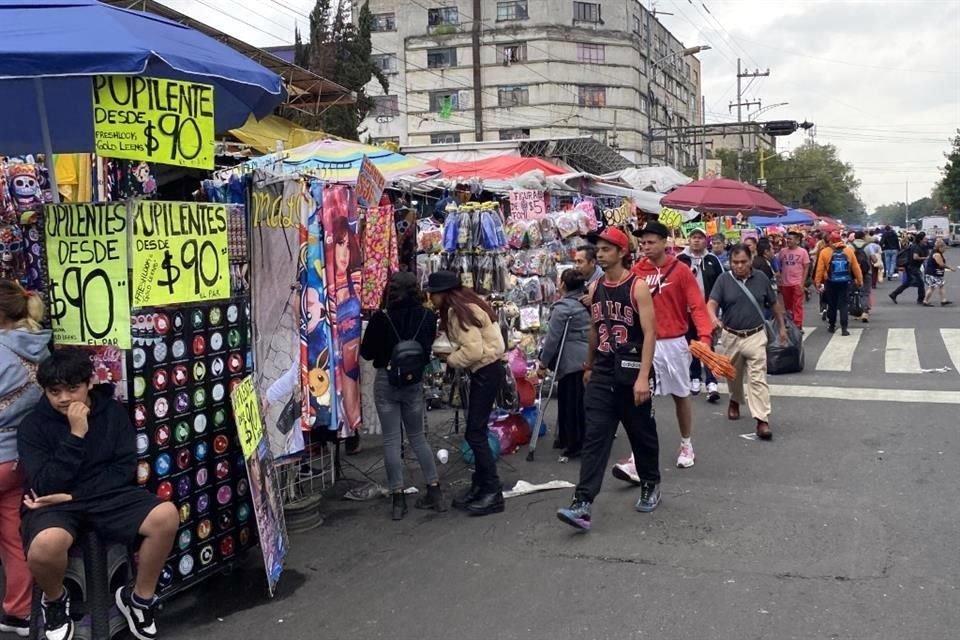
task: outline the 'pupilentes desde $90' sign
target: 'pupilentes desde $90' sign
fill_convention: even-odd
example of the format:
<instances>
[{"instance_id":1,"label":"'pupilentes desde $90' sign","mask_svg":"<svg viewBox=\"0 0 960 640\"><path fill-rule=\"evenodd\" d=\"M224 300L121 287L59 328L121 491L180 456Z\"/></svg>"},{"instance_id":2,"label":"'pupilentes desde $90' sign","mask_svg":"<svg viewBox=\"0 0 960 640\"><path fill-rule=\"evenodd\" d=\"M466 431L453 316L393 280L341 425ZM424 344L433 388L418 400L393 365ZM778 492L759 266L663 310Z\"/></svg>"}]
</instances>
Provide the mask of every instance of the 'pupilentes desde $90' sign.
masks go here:
<instances>
[{"instance_id":1,"label":"'pupilentes desde $90' sign","mask_svg":"<svg viewBox=\"0 0 960 640\"><path fill-rule=\"evenodd\" d=\"M263 423L261 418L252 376L248 376L230 392L237 430L244 459L249 459L257 448L264 433Z\"/></svg>"},{"instance_id":2,"label":"'pupilentes desde $90' sign","mask_svg":"<svg viewBox=\"0 0 960 640\"><path fill-rule=\"evenodd\" d=\"M228 298L231 294L228 249L228 214L226 205L215 203L147 201L139 201L133 221L133 304L135 308L195 302Z\"/></svg>"},{"instance_id":3,"label":"'pupilentes desde $90' sign","mask_svg":"<svg viewBox=\"0 0 960 640\"><path fill-rule=\"evenodd\" d=\"M383 175L372 161L364 155L358 175L356 190L358 205L363 208L372 208L377 207L384 189L386 181Z\"/></svg>"},{"instance_id":4,"label":"'pupilentes desde $90' sign","mask_svg":"<svg viewBox=\"0 0 960 640\"><path fill-rule=\"evenodd\" d=\"M128 269L127 205L123 203L98 204L50 204L45 206L45 243L50 281L50 315L55 343L65 345L113 345L125 350L131 347Z\"/></svg>"},{"instance_id":5,"label":"'pupilentes desde $90' sign","mask_svg":"<svg viewBox=\"0 0 960 640\"><path fill-rule=\"evenodd\" d=\"M105 157L135 160L212 170L214 166L214 86L205 84L136 76L94 76L93 81L95 147L97 154Z\"/></svg>"}]
</instances>

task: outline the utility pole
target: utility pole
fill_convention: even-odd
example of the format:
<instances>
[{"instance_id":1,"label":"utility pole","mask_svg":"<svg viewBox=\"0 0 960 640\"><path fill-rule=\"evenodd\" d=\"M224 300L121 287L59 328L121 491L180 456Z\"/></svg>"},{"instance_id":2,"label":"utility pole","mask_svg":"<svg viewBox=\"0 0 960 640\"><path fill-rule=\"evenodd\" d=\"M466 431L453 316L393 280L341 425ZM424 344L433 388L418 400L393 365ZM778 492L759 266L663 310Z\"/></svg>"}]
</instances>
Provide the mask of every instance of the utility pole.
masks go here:
<instances>
[{"instance_id":1,"label":"utility pole","mask_svg":"<svg viewBox=\"0 0 960 640\"><path fill-rule=\"evenodd\" d=\"M482 98L483 92L480 53L481 48L480 44L482 23L481 22L482 0L473 0L472 50L473 62L474 106L475 128L475 138L477 142L483 140L483 111Z\"/></svg>"},{"instance_id":2,"label":"utility pole","mask_svg":"<svg viewBox=\"0 0 960 640\"><path fill-rule=\"evenodd\" d=\"M703 128L701 131L700 141L701 145L701 168L698 177L702 179L706 174L706 148L705 141L706 143L705 116L705 96L701 95L701 119L700 123Z\"/></svg>"},{"instance_id":3,"label":"utility pole","mask_svg":"<svg viewBox=\"0 0 960 640\"><path fill-rule=\"evenodd\" d=\"M740 57L737 61L737 99L736 103L731 103L730 108L737 106L737 121L742 122L742 106L762 106L759 100L751 102L743 102L742 97L742 79L747 78L768 77L770 73L769 67L766 71L761 72L757 69L751 72L742 70Z\"/></svg>"}]
</instances>

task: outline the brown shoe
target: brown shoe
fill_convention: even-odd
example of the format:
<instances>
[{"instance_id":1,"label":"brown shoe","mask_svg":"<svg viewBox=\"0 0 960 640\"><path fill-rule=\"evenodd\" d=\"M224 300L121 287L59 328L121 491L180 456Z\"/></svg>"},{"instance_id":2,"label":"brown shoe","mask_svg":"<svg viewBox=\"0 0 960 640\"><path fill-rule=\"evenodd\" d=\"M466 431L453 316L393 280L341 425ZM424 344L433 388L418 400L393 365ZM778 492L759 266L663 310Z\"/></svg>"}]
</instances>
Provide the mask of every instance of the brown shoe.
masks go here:
<instances>
[{"instance_id":1,"label":"brown shoe","mask_svg":"<svg viewBox=\"0 0 960 640\"><path fill-rule=\"evenodd\" d=\"M738 420L740 417L739 403L738 403L730 399L728 406L728 411L727 416L729 420Z\"/></svg>"},{"instance_id":2,"label":"brown shoe","mask_svg":"<svg viewBox=\"0 0 960 640\"><path fill-rule=\"evenodd\" d=\"M756 434L758 439L765 440L772 440L773 434L771 430L768 422L757 419Z\"/></svg>"}]
</instances>

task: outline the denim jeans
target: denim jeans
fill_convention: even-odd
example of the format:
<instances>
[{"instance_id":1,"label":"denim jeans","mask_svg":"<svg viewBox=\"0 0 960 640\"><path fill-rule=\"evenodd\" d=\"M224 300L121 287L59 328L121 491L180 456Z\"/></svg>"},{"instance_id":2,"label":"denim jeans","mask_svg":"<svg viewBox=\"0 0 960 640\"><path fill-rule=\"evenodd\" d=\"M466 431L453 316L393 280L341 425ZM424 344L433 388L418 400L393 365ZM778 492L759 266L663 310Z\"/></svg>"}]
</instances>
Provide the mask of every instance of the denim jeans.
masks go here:
<instances>
[{"instance_id":1,"label":"denim jeans","mask_svg":"<svg viewBox=\"0 0 960 640\"><path fill-rule=\"evenodd\" d=\"M378 369L374 384L376 408L382 427L385 464L390 492L402 491L404 487L401 449L404 430L420 465L425 481L428 485L438 483L438 476L432 453L425 436L423 422L424 406L423 387L419 383L399 388L390 384L386 369Z\"/></svg>"},{"instance_id":2,"label":"denim jeans","mask_svg":"<svg viewBox=\"0 0 960 640\"><path fill-rule=\"evenodd\" d=\"M885 277L888 279L892 277L896 274L896 258L898 251L896 250L883 250L883 258Z\"/></svg>"}]
</instances>

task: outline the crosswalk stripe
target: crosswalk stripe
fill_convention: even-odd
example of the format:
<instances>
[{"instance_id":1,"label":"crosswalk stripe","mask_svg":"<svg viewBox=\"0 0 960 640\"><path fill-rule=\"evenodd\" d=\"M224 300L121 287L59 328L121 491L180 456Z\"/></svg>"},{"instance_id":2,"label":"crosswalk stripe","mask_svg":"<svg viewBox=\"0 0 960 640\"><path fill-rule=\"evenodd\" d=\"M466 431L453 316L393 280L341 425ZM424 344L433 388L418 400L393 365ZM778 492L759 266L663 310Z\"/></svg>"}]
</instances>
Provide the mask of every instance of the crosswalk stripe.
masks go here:
<instances>
[{"instance_id":1,"label":"crosswalk stripe","mask_svg":"<svg viewBox=\"0 0 960 640\"><path fill-rule=\"evenodd\" d=\"M805 326L803 329L803 335L802 340L805 342L807 339L817 328L816 326L808 326L810 327Z\"/></svg>"},{"instance_id":2,"label":"crosswalk stripe","mask_svg":"<svg viewBox=\"0 0 960 640\"><path fill-rule=\"evenodd\" d=\"M955 391L900 389L894 394L885 389L857 387L817 386L769 384L770 396L806 399L826 399L852 401L885 402L919 404L940 404L955 405L960 404L960 393ZM719 391L723 394L730 394L727 383L719 383Z\"/></svg>"},{"instance_id":3,"label":"crosswalk stripe","mask_svg":"<svg viewBox=\"0 0 960 640\"><path fill-rule=\"evenodd\" d=\"M887 332L887 338L884 358L885 359L885 373L920 374L921 370L914 328L889 328Z\"/></svg>"},{"instance_id":4,"label":"crosswalk stripe","mask_svg":"<svg viewBox=\"0 0 960 640\"><path fill-rule=\"evenodd\" d=\"M960 371L960 329L940 329L940 333L950 358L953 364L954 371Z\"/></svg>"},{"instance_id":5,"label":"crosswalk stripe","mask_svg":"<svg viewBox=\"0 0 960 640\"><path fill-rule=\"evenodd\" d=\"M821 354L816 366L816 370L829 371L851 371L854 355L862 335L863 329L850 329L850 336L843 336L839 333L834 334Z\"/></svg>"}]
</instances>

